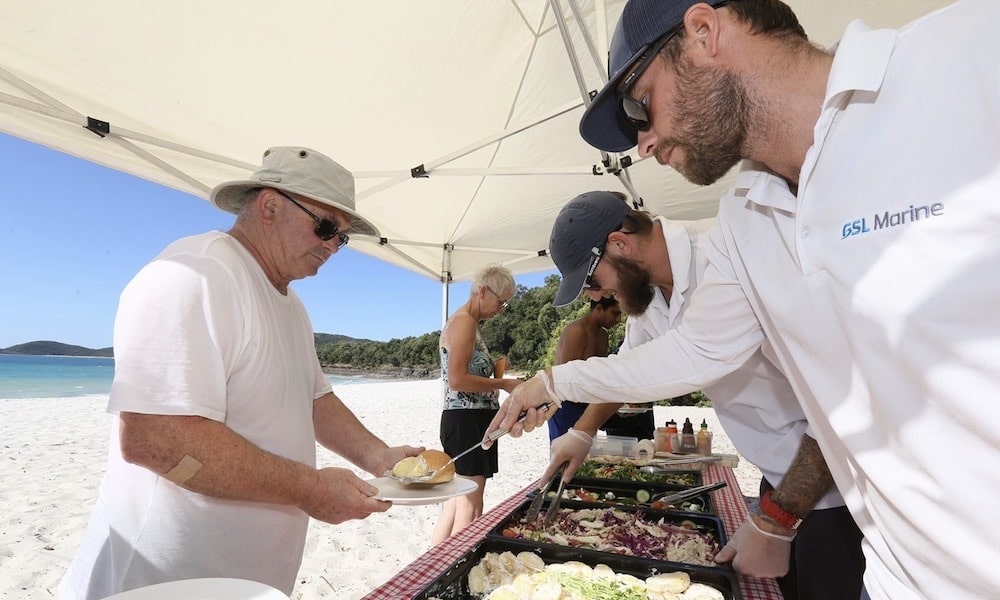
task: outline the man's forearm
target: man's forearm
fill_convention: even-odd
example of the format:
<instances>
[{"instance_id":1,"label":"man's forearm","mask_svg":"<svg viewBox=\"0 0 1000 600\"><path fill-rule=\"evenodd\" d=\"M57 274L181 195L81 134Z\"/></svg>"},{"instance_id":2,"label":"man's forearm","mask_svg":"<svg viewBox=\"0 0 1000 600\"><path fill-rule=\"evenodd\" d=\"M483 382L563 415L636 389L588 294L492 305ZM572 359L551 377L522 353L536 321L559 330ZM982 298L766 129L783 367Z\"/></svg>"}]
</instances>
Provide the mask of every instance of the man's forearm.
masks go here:
<instances>
[{"instance_id":1,"label":"man's forearm","mask_svg":"<svg viewBox=\"0 0 1000 600\"><path fill-rule=\"evenodd\" d=\"M597 431L624 404L621 403L608 403L604 404L595 404L588 406L584 412L575 423L572 428L586 433L592 436L596 435Z\"/></svg>"},{"instance_id":2,"label":"man's forearm","mask_svg":"<svg viewBox=\"0 0 1000 600\"><path fill-rule=\"evenodd\" d=\"M331 392L314 401L314 425L317 441L323 446L371 473L376 473L380 466L378 462L382 457L380 450L386 449L387 445L364 426L355 415L334 393Z\"/></svg>"},{"instance_id":3,"label":"man's forearm","mask_svg":"<svg viewBox=\"0 0 1000 600\"><path fill-rule=\"evenodd\" d=\"M122 412L120 438L123 456L128 462L144 467L191 491L219 498L299 506L310 493L316 482L316 470L308 466L268 452L253 444L220 422L195 416L152 415Z\"/></svg>"},{"instance_id":4,"label":"man's forearm","mask_svg":"<svg viewBox=\"0 0 1000 600\"><path fill-rule=\"evenodd\" d=\"M834 483L831 473L816 441L808 435L803 435L800 446L795 458L779 484L772 493L771 498L781 508L801 518L805 517L822 497L830 490Z\"/></svg>"}]
</instances>

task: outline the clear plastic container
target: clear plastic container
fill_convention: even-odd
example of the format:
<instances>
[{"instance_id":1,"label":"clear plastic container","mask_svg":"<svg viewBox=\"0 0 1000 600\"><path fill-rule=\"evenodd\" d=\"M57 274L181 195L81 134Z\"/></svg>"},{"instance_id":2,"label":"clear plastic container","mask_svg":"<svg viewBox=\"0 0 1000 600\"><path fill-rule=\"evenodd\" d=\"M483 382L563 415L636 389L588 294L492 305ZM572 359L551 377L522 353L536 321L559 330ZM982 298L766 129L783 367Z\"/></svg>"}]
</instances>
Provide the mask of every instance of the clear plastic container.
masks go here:
<instances>
[{"instance_id":1,"label":"clear plastic container","mask_svg":"<svg viewBox=\"0 0 1000 600\"><path fill-rule=\"evenodd\" d=\"M635 447L638 442L637 438L620 436L603 435L598 435L593 440L590 452L591 456L611 455L618 456L632 456Z\"/></svg>"}]
</instances>

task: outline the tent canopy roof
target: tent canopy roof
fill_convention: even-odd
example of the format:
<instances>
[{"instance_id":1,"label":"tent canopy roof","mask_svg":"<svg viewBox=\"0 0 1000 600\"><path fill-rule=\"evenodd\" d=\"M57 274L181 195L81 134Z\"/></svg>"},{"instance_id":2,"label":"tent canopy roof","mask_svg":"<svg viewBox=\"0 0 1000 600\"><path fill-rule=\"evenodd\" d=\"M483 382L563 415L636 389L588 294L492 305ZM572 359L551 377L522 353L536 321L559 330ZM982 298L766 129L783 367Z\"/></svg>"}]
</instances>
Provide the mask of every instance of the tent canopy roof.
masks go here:
<instances>
[{"instance_id":1,"label":"tent canopy roof","mask_svg":"<svg viewBox=\"0 0 1000 600\"><path fill-rule=\"evenodd\" d=\"M519 273L553 268L545 253L552 219L567 199L594 188L627 191L621 179L605 173L616 170L618 155L604 166L601 153L586 145L576 133L586 93L602 86L608 34L625 3L620 0L576 0L386 1L306 0L289 4L258 0L136 2L121 0L8 2L0 28L0 130L204 198L219 181L246 178L269 145L303 145L324 152L356 173L359 209L379 226L383 239L351 239L355 249L434 278L468 279L485 262L503 262ZM873 27L898 26L949 2L942 0L827 1L789 0L815 43L833 44L853 17L863 17ZM627 170L634 189L649 210L677 219L714 216L719 196L730 180L705 188L694 187L668 168L642 161Z\"/></svg>"}]
</instances>

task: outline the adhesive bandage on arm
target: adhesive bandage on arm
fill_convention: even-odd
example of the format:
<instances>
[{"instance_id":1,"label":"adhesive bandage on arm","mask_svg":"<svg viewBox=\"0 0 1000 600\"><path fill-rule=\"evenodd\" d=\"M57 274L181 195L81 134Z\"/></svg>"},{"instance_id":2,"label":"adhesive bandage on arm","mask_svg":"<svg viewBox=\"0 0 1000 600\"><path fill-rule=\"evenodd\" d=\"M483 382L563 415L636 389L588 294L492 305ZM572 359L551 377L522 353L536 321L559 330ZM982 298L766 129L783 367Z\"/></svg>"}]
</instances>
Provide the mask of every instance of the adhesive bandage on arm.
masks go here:
<instances>
[{"instance_id":1,"label":"adhesive bandage on arm","mask_svg":"<svg viewBox=\"0 0 1000 600\"><path fill-rule=\"evenodd\" d=\"M174 483L180 485L192 478L202 467L202 463L189 455L185 455L170 471L163 475L165 478Z\"/></svg>"}]
</instances>

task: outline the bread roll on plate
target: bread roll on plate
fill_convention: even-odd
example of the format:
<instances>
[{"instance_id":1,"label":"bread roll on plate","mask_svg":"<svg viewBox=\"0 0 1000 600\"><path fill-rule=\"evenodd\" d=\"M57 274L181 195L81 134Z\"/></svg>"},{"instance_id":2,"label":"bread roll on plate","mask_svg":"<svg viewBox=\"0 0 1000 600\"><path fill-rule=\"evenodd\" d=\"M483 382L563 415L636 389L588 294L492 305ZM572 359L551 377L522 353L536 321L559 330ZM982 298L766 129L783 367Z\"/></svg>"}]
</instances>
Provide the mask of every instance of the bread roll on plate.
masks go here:
<instances>
[{"instance_id":1,"label":"bread roll on plate","mask_svg":"<svg viewBox=\"0 0 1000 600\"><path fill-rule=\"evenodd\" d=\"M450 461L450 456L443 451L431 449L423 452L416 456L404 458L395 465L392 470L393 476L413 478L426 476ZM455 467L453 463L446 467L425 483L433 484L450 482L455 476Z\"/></svg>"}]
</instances>

